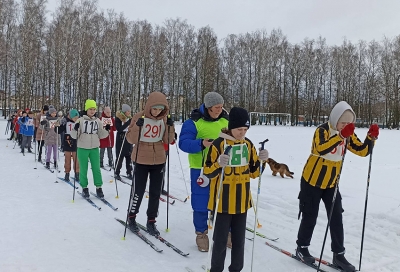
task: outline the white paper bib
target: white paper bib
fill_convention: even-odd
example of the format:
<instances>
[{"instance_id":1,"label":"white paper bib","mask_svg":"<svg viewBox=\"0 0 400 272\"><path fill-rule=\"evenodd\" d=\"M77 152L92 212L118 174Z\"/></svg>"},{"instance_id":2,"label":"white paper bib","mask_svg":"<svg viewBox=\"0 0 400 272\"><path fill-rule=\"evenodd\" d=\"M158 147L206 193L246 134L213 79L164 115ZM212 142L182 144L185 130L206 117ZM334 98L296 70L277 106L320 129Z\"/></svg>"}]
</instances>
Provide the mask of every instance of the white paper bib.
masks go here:
<instances>
[{"instance_id":1,"label":"white paper bib","mask_svg":"<svg viewBox=\"0 0 400 272\"><path fill-rule=\"evenodd\" d=\"M66 130L65 134L70 135L72 130L74 129L75 123L73 122L68 121L66 125Z\"/></svg>"},{"instance_id":2,"label":"white paper bib","mask_svg":"<svg viewBox=\"0 0 400 272\"><path fill-rule=\"evenodd\" d=\"M141 138L140 140L144 142L158 142L162 140L165 130L165 125L163 120L155 120L148 118L144 118L144 124L141 131Z\"/></svg>"},{"instance_id":3,"label":"white paper bib","mask_svg":"<svg viewBox=\"0 0 400 272\"><path fill-rule=\"evenodd\" d=\"M237 167L244 166L249 164L249 151L247 146L244 142L243 144L237 144L233 145L231 150L229 154L230 158L228 166L233 167Z\"/></svg>"},{"instance_id":4,"label":"white paper bib","mask_svg":"<svg viewBox=\"0 0 400 272\"><path fill-rule=\"evenodd\" d=\"M103 127L105 127L107 125L113 126L112 119L113 118L108 118L104 117L101 119L103 123Z\"/></svg>"}]
</instances>

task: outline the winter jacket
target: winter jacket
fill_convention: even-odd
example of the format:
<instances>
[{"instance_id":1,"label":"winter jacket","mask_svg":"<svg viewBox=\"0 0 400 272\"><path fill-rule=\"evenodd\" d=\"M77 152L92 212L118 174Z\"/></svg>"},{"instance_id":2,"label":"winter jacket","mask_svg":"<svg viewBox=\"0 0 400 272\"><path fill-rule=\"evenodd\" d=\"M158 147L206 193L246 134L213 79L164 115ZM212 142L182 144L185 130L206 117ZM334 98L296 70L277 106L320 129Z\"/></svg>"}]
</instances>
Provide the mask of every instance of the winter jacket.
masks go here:
<instances>
[{"instance_id":1,"label":"winter jacket","mask_svg":"<svg viewBox=\"0 0 400 272\"><path fill-rule=\"evenodd\" d=\"M236 214L244 213L251 207L250 184L250 178L254 179L260 176L260 163L255 146L249 139L238 140L227 134L221 133L219 138L214 141L208 152L204 167L204 173L210 180L210 195L208 205L208 209L214 211L215 208L222 169L218 162L219 155L224 153L226 146L233 146L229 153L230 157L230 164L224 168L222 188L219 204L217 212L221 213Z\"/></svg>"},{"instance_id":2,"label":"winter jacket","mask_svg":"<svg viewBox=\"0 0 400 272\"><path fill-rule=\"evenodd\" d=\"M76 139L72 138L71 135L70 136L72 130L74 130L74 128L75 122L67 117L65 117L61 123L60 127L59 125L58 133L61 134L64 132L64 143L63 145L64 151L72 152L76 152L77 150L77 143Z\"/></svg>"},{"instance_id":3,"label":"winter jacket","mask_svg":"<svg viewBox=\"0 0 400 272\"><path fill-rule=\"evenodd\" d=\"M163 143L168 143L168 138L171 143L174 139L175 131L174 125L168 128L166 124L169 108L165 95L160 92L151 92L146 103L144 111L138 113L133 116L126 135L126 140L130 143L135 145L131 157L133 162L135 162L136 156L136 152L138 152L137 163L147 165L155 165L164 164L166 160L166 156ZM164 110L156 117L151 116L151 107L155 105L164 105ZM145 124L141 129L135 124L140 117L144 116ZM138 144L139 131L141 132L139 142ZM156 139L161 139L157 141L153 141Z\"/></svg>"},{"instance_id":4,"label":"winter jacket","mask_svg":"<svg viewBox=\"0 0 400 272\"><path fill-rule=\"evenodd\" d=\"M52 117L50 116L45 118L46 124L44 125L44 129L45 133L44 136L45 144L48 145L55 145L60 142L58 142L58 135L55 130L55 128L58 123L58 118L56 117Z\"/></svg>"},{"instance_id":5,"label":"winter jacket","mask_svg":"<svg viewBox=\"0 0 400 272\"><path fill-rule=\"evenodd\" d=\"M117 136L116 143L117 141L116 148L116 153L117 157L121 151L121 156L128 155L126 154L131 154L132 150L132 144L130 144L125 138L125 143L124 141L125 135L128 130L128 128L131 123L131 119L128 118L125 114L120 111L119 110L116 114L115 125L117 132ZM122 145L122 150L122 152L120 149ZM122 144L123 142L124 142L123 147Z\"/></svg>"},{"instance_id":6,"label":"winter jacket","mask_svg":"<svg viewBox=\"0 0 400 272\"><path fill-rule=\"evenodd\" d=\"M90 117L86 115L79 118L76 123L79 123L80 125L77 132L74 128L71 132L71 137L77 140L77 148L89 149L98 148L100 145L100 139L106 138L109 134L107 130L104 129L101 120L95 117L96 116Z\"/></svg>"},{"instance_id":7,"label":"winter jacket","mask_svg":"<svg viewBox=\"0 0 400 272\"><path fill-rule=\"evenodd\" d=\"M103 123L104 125L103 119L110 120L111 118L111 125L110 123L111 128L109 132L109 137L103 138L105 139L100 139L100 148L113 147L114 147L114 131L116 131L116 127L115 120L113 117L107 117L103 112L101 117L100 119Z\"/></svg>"},{"instance_id":8,"label":"winter jacket","mask_svg":"<svg viewBox=\"0 0 400 272\"><path fill-rule=\"evenodd\" d=\"M27 136L33 136L34 134L34 127L33 118L29 118L27 115L24 120L26 121L22 122L22 117L19 119L20 131L21 134Z\"/></svg>"},{"instance_id":9,"label":"winter jacket","mask_svg":"<svg viewBox=\"0 0 400 272\"><path fill-rule=\"evenodd\" d=\"M13 121L14 125L14 131L18 134L19 134L20 124L18 122L19 116L17 115L14 119Z\"/></svg>"},{"instance_id":10,"label":"winter jacket","mask_svg":"<svg viewBox=\"0 0 400 272\"><path fill-rule=\"evenodd\" d=\"M331 188L335 186L337 179L340 170L345 149L345 140L341 138L338 131L336 130L337 122L345 110L351 110L351 108L342 108L337 111L332 111L329 119L330 121L319 126L314 133L311 150L311 153L304 167L302 175L302 179L311 185L322 189ZM373 141L368 135L363 143L358 138L356 134L352 134L349 138L347 149L356 155L364 157L369 155L373 146Z\"/></svg>"},{"instance_id":11,"label":"winter jacket","mask_svg":"<svg viewBox=\"0 0 400 272\"><path fill-rule=\"evenodd\" d=\"M17 122L19 126L19 134L24 135L25 131L26 127L25 129L25 126L22 125L22 120L21 122L22 117L19 117Z\"/></svg>"},{"instance_id":12,"label":"winter jacket","mask_svg":"<svg viewBox=\"0 0 400 272\"><path fill-rule=\"evenodd\" d=\"M36 135L36 139L37 141L44 140L45 134L44 128L40 123L41 121L46 119L46 114L42 113L40 113L35 116L34 121L35 127L37 128Z\"/></svg>"},{"instance_id":13,"label":"winter jacket","mask_svg":"<svg viewBox=\"0 0 400 272\"><path fill-rule=\"evenodd\" d=\"M209 149L203 146L202 141L207 138L210 139L216 139L220 133L222 128L228 128L228 113L224 110L217 119L212 119L209 115L207 110L204 104L202 104L199 109L193 110L190 118L183 123L178 142L179 148L183 151L189 154L189 160L190 168L199 169L203 168L203 163Z\"/></svg>"}]
</instances>

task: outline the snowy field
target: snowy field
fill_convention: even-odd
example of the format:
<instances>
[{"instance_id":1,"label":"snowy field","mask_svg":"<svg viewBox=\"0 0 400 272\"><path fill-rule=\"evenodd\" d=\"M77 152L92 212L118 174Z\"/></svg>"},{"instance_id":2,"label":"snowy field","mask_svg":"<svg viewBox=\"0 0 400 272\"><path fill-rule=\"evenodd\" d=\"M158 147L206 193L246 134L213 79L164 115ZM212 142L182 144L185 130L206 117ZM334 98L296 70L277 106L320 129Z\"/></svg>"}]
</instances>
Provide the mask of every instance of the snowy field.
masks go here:
<instances>
[{"instance_id":1,"label":"snowy field","mask_svg":"<svg viewBox=\"0 0 400 272\"><path fill-rule=\"evenodd\" d=\"M22 156L12 142L5 139L10 135L4 135L7 122L2 120L0 124L0 163L1 167L0 198L0 272L35 271L41 272L84 271L115 272L120 271L183 271L187 265L195 271L202 271L201 265L206 263L207 253L202 253L197 250L190 203L177 202L169 208L169 230L166 234L166 203L161 202L157 225L163 237L185 252L191 253L187 258L181 256L154 238L150 238L163 252L156 252L128 230L126 240L122 240L124 228L114 218L125 219L130 187L118 182L119 199L116 199L116 183L110 183L112 172L102 171L105 197L120 210L114 211L95 198L90 198L103 209L99 212L77 194L72 204L73 187L61 181L56 184L56 173L52 174L39 164L35 167L34 154ZM311 140L315 128L295 127L253 126L246 135L256 144L268 137L266 146L272 158L279 162L286 163L295 174L293 179L272 176L268 167L264 173L259 200L259 219L263 227L256 230L270 237L280 237L275 246L294 252L297 232L300 221L297 221L299 184L302 170L310 151ZM371 178L362 267L362 271L400 271L400 159L400 131L384 129L381 133L373 154ZM346 258L358 268L361 237L369 158L360 158L349 152L346 156L339 188L343 198ZM266 246L264 238L256 237L253 271L312 271L314 270ZM171 146L170 191L172 195L183 199L187 196L184 181L190 191L189 172L187 154ZM310 248L311 255L319 256L327 221L323 204ZM250 271L252 242L246 239L245 271ZM144 198L137 222L144 224L146 219L147 198ZM329 235L323 258L332 262ZM360 139L364 139L368 129L355 129ZM253 228L254 212L249 209L248 226ZM257 192L257 179L251 183L254 200ZM63 176L63 154L60 154L60 176ZM226 262L226 271L231 259L228 248ZM93 182L89 174L89 190L94 191ZM178 154L182 161L185 181L182 175ZM248 231L246 237L253 237ZM181 127L177 125L178 134Z\"/></svg>"}]
</instances>

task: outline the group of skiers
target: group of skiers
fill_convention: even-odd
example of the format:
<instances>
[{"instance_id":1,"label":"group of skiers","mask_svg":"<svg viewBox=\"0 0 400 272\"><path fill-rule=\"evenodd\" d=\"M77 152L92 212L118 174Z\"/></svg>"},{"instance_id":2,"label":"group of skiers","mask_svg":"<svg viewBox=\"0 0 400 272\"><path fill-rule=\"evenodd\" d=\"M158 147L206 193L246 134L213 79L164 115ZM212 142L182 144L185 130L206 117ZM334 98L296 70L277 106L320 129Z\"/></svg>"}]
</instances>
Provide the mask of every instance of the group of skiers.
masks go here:
<instances>
[{"instance_id":1,"label":"group of skiers","mask_svg":"<svg viewBox=\"0 0 400 272\"><path fill-rule=\"evenodd\" d=\"M46 166L49 167L52 152L56 154L58 134L64 134L63 146L65 157L65 179L70 179L71 163L75 172L75 178L80 181L83 197L89 197L87 171L90 160L97 195L103 198L101 170L106 149L110 168L115 165L115 178L120 179L123 158L126 163L126 177L132 179L130 206L128 210L128 224L131 231L140 232L136 221L149 177L149 201L147 211L147 228L150 234L156 236L160 235L155 224L159 209L159 199L163 189L163 182L169 145L174 143L176 137L174 123L169 114L169 106L165 95L160 92L151 92L143 110L131 116L131 107L125 103L113 118L109 107L104 108L100 118L96 117L97 106L94 100L86 100L84 113L80 118L77 109L71 109L66 117L60 120L54 107L44 106L41 113L34 117L30 110L17 114L13 131L21 135L21 152L27 146L28 152L32 152L30 144L36 127L36 140L38 144L38 160L41 161L42 145L46 145ZM244 252L247 212L253 205L253 201L250 189L250 179L258 178L263 172L269 154L266 149L257 150L256 146L245 136L250 126L250 119L247 110L239 107L231 108L229 114L224 108L224 98L216 92L209 92L204 97L204 101L199 108L192 111L190 118L183 123L179 138L179 148L189 154L191 185L191 201L196 244L199 251L208 252L210 248L208 235L209 221L214 221L213 245L211 255L211 272L223 272L227 246L232 249L229 271L241 271L244 266ZM360 141L355 133L355 113L345 101L341 101L333 108L328 121L316 128L312 143L311 153L304 167L300 183L299 204L299 217L301 221L297 238L296 256L306 263L314 263L315 259L308 251L318 214L320 200L324 201L327 212L333 210L330 222L331 248L333 255L333 263L345 271L355 271L355 267L345 259L344 237L341 196L338 190L335 202L334 195L346 150L360 156L369 156L379 133L379 127L375 124L371 125L364 141ZM116 132L116 160L114 165L113 152L115 130ZM57 166L57 156L54 154L54 165Z\"/></svg>"}]
</instances>

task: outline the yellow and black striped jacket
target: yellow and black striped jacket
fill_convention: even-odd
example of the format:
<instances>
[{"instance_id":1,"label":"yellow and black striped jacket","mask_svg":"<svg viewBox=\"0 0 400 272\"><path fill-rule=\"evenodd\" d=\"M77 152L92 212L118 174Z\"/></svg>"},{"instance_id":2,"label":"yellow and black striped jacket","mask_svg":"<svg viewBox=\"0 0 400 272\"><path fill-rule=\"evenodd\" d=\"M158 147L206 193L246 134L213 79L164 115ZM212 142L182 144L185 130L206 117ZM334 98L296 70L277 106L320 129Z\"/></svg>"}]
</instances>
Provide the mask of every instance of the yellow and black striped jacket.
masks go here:
<instances>
[{"instance_id":1,"label":"yellow and black striped jacket","mask_svg":"<svg viewBox=\"0 0 400 272\"><path fill-rule=\"evenodd\" d=\"M248 164L236 167L226 166L224 169L223 181L221 194L217 212L221 213L236 214L244 213L251 207L250 190L250 178L257 178L260 174L260 163L255 146L253 144L249 139L238 140L226 134L221 133L219 138L215 140L209 150L203 169L204 173L210 180L210 195L208 205L208 209L214 211L215 208L222 169L217 161L219 156L224 153L225 147L228 145L232 146L242 144L246 144L248 151ZM263 168L265 168L265 163L263 163Z\"/></svg>"},{"instance_id":2,"label":"yellow and black striped jacket","mask_svg":"<svg viewBox=\"0 0 400 272\"><path fill-rule=\"evenodd\" d=\"M343 155L345 151L345 141L338 135L337 131L331 129L328 123L324 123L317 128L314 134L311 151L311 153L303 169L302 178L311 185L322 189L331 188L335 186L342 162ZM356 134L352 134L349 138L347 149L356 155L364 157L369 155L372 149L374 142L368 135L363 143L358 138Z\"/></svg>"}]
</instances>

